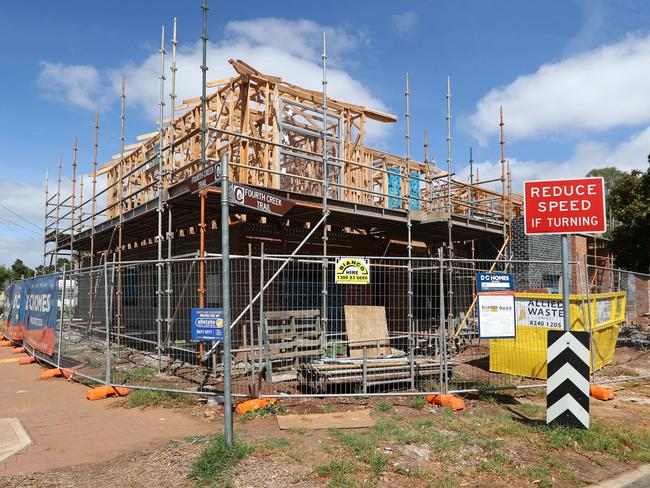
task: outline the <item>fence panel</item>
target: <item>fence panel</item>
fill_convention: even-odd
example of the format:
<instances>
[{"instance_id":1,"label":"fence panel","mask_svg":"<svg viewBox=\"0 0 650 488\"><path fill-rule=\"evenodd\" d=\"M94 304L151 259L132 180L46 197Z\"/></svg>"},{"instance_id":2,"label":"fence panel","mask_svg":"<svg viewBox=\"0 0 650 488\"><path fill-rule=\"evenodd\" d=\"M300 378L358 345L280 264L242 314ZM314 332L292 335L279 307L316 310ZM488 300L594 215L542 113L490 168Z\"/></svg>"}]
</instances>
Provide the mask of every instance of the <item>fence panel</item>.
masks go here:
<instances>
[{"instance_id":1,"label":"fence panel","mask_svg":"<svg viewBox=\"0 0 650 488\"><path fill-rule=\"evenodd\" d=\"M367 282L353 283L339 279L345 261L338 257L261 255L231 257L232 357L232 391L235 396L257 396L394 395L505 389L544 385L546 373L546 330L562 328L560 263L551 261L494 261L438 258L366 257L359 262L369 270ZM53 355L26 344L30 352L54 365L74 371L78 375L99 383L215 395L224 390L223 348L220 342L194 341L190 332L192 308L222 308L222 279L220 255L201 258L116 263L110 261L91 268L68 270L58 276L58 317ZM571 329L592 331L593 370L596 382L634 379L644 375L638 352L650 347L650 334L646 334L650 276L597 266L584 266L583 261L571 264ZM480 272L510 273L515 283L515 339L481 339L478 326L476 276ZM10 293L27 288L27 281L12 285Z\"/></svg>"}]
</instances>

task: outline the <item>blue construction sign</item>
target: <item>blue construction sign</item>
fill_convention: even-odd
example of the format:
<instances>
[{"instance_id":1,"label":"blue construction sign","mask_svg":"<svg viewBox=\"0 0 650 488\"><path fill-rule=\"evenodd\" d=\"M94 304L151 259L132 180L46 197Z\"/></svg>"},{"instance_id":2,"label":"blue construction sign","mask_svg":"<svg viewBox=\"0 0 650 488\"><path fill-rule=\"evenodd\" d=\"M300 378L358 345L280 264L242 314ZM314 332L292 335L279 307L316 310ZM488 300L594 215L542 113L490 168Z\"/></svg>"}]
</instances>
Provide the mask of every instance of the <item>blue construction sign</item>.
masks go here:
<instances>
[{"instance_id":1,"label":"blue construction sign","mask_svg":"<svg viewBox=\"0 0 650 488\"><path fill-rule=\"evenodd\" d=\"M513 291L514 291L514 282L512 274L498 273L477 273L476 280L477 292Z\"/></svg>"},{"instance_id":2,"label":"blue construction sign","mask_svg":"<svg viewBox=\"0 0 650 488\"><path fill-rule=\"evenodd\" d=\"M224 323L223 316L223 308L193 308L191 312L191 339L202 341L223 341L223 336Z\"/></svg>"}]
</instances>

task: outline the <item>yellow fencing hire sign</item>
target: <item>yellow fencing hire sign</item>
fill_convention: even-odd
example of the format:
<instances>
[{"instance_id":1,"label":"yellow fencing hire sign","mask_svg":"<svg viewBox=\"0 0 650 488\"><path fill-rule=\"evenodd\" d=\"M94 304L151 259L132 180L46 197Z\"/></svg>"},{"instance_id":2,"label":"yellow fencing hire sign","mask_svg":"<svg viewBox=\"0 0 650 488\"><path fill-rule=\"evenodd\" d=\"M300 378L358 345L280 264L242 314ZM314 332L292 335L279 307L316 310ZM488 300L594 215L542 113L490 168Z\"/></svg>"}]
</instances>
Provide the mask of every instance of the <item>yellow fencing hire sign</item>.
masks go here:
<instances>
[{"instance_id":1,"label":"yellow fencing hire sign","mask_svg":"<svg viewBox=\"0 0 650 488\"><path fill-rule=\"evenodd\" d=\"M370 280L369 271L369 265L368 260L359 258L339 258L336 263L336 267L335 282L338 284L369 284Z\"/></svg>"}]
</instances>

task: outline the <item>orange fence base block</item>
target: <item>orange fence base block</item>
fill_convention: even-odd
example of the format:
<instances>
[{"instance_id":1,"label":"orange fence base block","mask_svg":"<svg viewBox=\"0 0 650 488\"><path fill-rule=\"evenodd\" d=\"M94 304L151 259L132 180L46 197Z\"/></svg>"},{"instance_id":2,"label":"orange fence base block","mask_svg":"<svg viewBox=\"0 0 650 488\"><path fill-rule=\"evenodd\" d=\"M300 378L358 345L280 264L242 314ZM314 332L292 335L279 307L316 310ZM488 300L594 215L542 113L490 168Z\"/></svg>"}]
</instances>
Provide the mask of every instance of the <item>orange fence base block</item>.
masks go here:
<instances>
[{"instance_id":1,"label":"orange fence base block","mask_svg":"<svg viewBox=\"0 0 650 488\"><path fill-rule=\"evenodd\" d=\"M590 385L590 396L600 400L606 401L611 400L615 398L615 394L613 390L604 386L598 385Z\"/></svg>"},{"instance_id":2,"label":"orange fence base block","mask_svg":"<svg viewBox=\"0 0 650 488\"><path fill-rule=\"evenodd\" d=\"M96 387L91 389L86 392L86 398L89 400L98 400L113 396L125 396L131 393L128 388L119 387L115 387L103 385L103 386Z\"/></svg>"},{"instance_id":3,"label":"orange fence base block","mask_svg":"<svg viewBox=\"0 0 650 488\"><path fill-rule=\"evenodd\" d=\"M1 342L0 340L0 347L13 347L13 343L10 341L6 340L2 340Z\"/></svg>"},{"instance_id":4,"label":"orange fence base block","mask_svg":"<svg viewBox=\"0 0 650 488\"><path fill-rule=\"evenodd\" d=\"M61 369L57 368L51 368L53 369L48 369L40 373L40 379L47 379L55 377L63 376L65 374L64 373Z\"/></svg>"},{"instance_id":5,"label":"orange fence base block","mask_svg":"<svg viewBox=\"0 0 650 488\"><path fill-rule=\"evenodd\" d=\"M20 358L18 362L19 365L24 365L33 363L37 361L37 358L33 356L25 356L27 357Z\"/></svg>"},{"instance_id":6,"label":"orange fence base block","mask_svg":"<svg viewBox=\"0 0 650 488\"><path fill-rule=\"evenodd\" d=\"M425 397L428 402L432 404L451 408L454 412L465 409L464 399L453 395L428 395Z\"/></svg>"},{"instance_id":7,"label":"orange fence base block","mask_svg":"<svg viewBox=\"0 0 650 488\"><path fill-rule=\"evenodd\" d=\"M11 353L14 354L21 354L26 352L26 351L25 347L16 347L12 349Z\"/></svg>"},{"instance_id":8,"label":"orange fence base block","mask_svg":"<svg viewBox=\"0 0 650 488\"><path fill-rule=\"evenodd\" d=\"M69 379L73 377L76 372L76 370L72 369L61 369L61 371L63 375L66 379Z\"/></svg>"},{"instance_id":9,"label":"orange fence base block","mask_svg":"<svg viewBox=\"0 0 650 488\"><path fill-rule=\"evenodd\" d=\"M268 405L276 403L276 400L272 399L251 399L238 404L235 409L238 414L242 415L250 411L258 409L263 408Z\"/></svg>"}]
</instances>

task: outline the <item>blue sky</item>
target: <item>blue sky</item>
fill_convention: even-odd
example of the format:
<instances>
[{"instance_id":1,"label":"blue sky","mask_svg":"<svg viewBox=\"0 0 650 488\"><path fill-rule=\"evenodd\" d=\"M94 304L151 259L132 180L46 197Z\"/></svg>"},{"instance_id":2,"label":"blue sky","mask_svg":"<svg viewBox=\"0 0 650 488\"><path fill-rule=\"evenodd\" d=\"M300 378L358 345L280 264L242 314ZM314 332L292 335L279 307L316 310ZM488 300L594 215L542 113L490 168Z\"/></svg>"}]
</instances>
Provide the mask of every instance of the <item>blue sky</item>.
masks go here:
<instances>
[{"instance_id":1,"label":"blue sky","mask_svg":"<svg viewBox=\"0 0 650 488\"><path fill-rule=\"evenodd\" d=\"M408 2L383 1L331 2L279 1L271 11L269 2L209 2L210 80L232 74L226 59L238 56L267 73L281 76L288 81L319 89L320 38L322 30L328 31L331 65L329 90L334 96L394 113L400 117L400 123L371 129L369 144L399 154L404 154L404 78L407 71L411 78L412 156L421 158L423 129L429 130L430 152L446 167L446 77L452 76L453 106L453 168L458 177L467 178L467 153L471 145L483 179L498 173L498 107L503 104L506 122L507 158L511 160L516 190L524 178L580 176L592 168L612 164L624 169L643 167L650 148L650 8L645 1L608 1L487 2L477 1L430 1ZM201 25L200 1L35 2L4 2L0 9L3 26L0 42L7 47L3 55L4 74L0 81L5 100L0 121L1 164L4 176L0 184L0 202L37 225L42 225L42 183L46 166L54 178L58 155L63 154L64 172L70 177L73 135L78 133L80 172L90 171L95 106L100 109L100 163L119 152L119 117L118 80L123 73L127 80L127 144L137 135L155 130L158 93L158 49L161 24L170 30L174 15L178 20L180 97L200 94L199 41ZM30 264L37 264L40 246L36 228L0 207L0 263L8 263L21 256ZM27 227L9 224L7 219Z\"/></svg>"}]
</instances>

